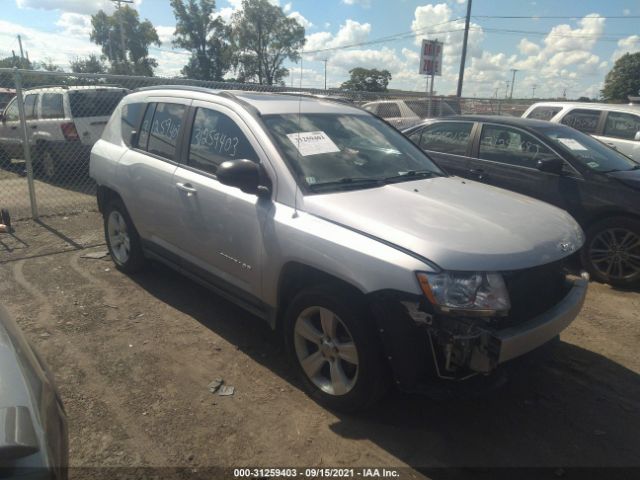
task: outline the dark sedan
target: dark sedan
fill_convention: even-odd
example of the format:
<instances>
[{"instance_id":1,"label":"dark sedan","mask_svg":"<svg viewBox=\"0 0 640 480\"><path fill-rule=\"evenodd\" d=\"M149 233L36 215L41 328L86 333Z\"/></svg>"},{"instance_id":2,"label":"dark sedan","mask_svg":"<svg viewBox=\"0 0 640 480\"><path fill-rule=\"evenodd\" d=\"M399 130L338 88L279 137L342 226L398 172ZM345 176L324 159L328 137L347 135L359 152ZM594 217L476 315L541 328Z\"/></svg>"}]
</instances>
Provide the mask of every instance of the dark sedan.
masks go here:
<instances>
[{"instance_id":1,"label":"dark sedan","mask_svg":"<svg viewBox=\"0 0 640 480\"><path fill-rule=\"evenodd\" d=\"M550 203L568 211L581 224L587 235L587 241L581 253L583 263L594 279L619 286L626 286L640 282L640 164L589 136L564 125L522 118L493 116L460 116L430 120L402 132L426 152L445 170L451 174L518 192Z\"/></svg>"},{"instance_id":2,"label":"dark sedan","mask_svg":"<svg viewBox=\"0 0 640 480\"><path fill-rule=\"evenodd\" d=\"M0 478L14 479L63 480L67 479L68 447L68 439L66 415L52 377L46 366L36 352L31 347L15 323L4 309L0 306Z\"/></svg>"}]
</instances>

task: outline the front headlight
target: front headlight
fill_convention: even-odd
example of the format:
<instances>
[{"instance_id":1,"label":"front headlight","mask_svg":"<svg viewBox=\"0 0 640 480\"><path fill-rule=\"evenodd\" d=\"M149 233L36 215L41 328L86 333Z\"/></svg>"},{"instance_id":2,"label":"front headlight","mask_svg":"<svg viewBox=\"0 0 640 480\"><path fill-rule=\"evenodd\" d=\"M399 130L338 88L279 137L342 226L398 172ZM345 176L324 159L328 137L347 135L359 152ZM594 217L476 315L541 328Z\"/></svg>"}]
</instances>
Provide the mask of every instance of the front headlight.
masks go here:
<instances>
[{"instance_id":1,"label":"front headlight","mask_svg":"<svg viewBox=\"0 0 640 480\"><path fill-rule=\"evenodd\" d=\"M511 306L508 292L501 274L485 272L451 272L431 273L417 272L417 277L422 290L432 304L443 312L455 312L476 315L503 315L507 313Z\"/></svg>"}]
</instances>

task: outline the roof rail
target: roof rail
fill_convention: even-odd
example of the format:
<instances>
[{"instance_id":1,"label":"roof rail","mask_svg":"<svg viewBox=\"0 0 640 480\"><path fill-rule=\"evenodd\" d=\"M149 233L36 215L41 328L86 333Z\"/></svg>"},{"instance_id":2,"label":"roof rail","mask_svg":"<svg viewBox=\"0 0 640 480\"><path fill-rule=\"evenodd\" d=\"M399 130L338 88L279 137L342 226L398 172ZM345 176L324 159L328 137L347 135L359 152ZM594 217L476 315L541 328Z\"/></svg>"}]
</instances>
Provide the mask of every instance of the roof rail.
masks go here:
<instances>
[{"instance_id":1,"label":"roof rail","mask_svg":"<svg viewBox=\"0 0 640 480\"><path fill-rule=\"evenodd\" d=\"M116 84L104 84L98 83L100 84L76 85L47 85L35 86L24 89L26 91L38 89L55 88L61 88L65 90L72 89L78 87L112 87L126 89L124 86Z\"/></svg>"},{"instance_id":2,"label":"roof rail","mask_svg":"<svg viewBox=\"0 0 640 480\"><path fill-rule=\"evenodd\" d=\"M160 85L156 86L152 86L137 88L134 92L140 92L158 90L165 90L188 91L203 93L219 96L233 101L241 105L255 115L260 116L259 111L252 105L238 97L229 91L211 88L185 85Z\"/></svg>"}]
</instances>

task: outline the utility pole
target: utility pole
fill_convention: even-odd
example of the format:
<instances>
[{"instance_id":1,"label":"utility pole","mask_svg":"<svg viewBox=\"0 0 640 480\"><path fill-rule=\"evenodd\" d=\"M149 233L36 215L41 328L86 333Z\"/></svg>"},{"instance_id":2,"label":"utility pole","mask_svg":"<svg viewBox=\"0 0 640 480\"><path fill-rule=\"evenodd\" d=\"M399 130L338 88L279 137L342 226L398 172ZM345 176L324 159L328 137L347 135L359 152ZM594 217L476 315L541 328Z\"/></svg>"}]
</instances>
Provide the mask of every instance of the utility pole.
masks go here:
<instances>
[{"instance_id":1,"label":"utility pole","mask_svg":"<svg viewBox=\"0 0 640 480\"><path fill-rule=\"evenodd\" d=\"M20 51L20 57L23 62L24 60L24 54L22 42L21 37L21 35L18 35L17 37L18 39Z\"/></svg>"},{"instance_id":2,"label":"utility pole","mask_svg":"<svg viewBox=\"0 0 640 480\"><path fill-rule=\"evenodd\" d=\"M472 0L467 0L467 12L465 22L461 60L458 80L457 91L457 96L459 99L462 95L462 91L464 75L467 47L469 28L472 4Z\"/></svg>"},{"instance_id":3,"label":"utility pole","mask_svg":"<svg viewBox=\"0 0 640 480\"><path fill-rule=\"evenodd\" d=\"M122 3L129 4L134 4L133 0L110 0L117 5L117 9L119 13L118 18L119 16L121 39L121 43L123 63L127 61L126 53L126 41L124 29L124 22L123 15L121 11Z\"/></svg>"},{"instance_id":4,"label":"utility pole","mask_svg":"<svg viewBox=\"0 0 640 480\"><path fill-rule=\"evenodd\" d=\"M532 87L532 99L535 98L535 91L537 87L537 84L534 84Z\"/></svg>"},{"instance_id":5,"label":"utility pole","mask_svg":"<svg viewBox=\"0 0 640 480\"><path fill-rule=\"evenodd\" d=\"M327 88L327 66L328 58L326 58L322 60L324 63L324 89L326 92Z\"/></svg>"},{"instance_id":6,"label":"utility pole","mask_svg":"<svg viewBox=\"0 0 640 480\"><path fill-rule=\"evenodd\" d=\"M510 82L508 79L506 82L505 99L507 99L509 94L509 90Z\"/></svg>"},{"instance_id":7,"label":"utility pole","mask_svg":"<svg viewBox=\"0 0 640 480\"><path fill-rule=\"evenodd\" d=\"M516 69L511 69L512 74L511 89L509 98L512 99L513 97L513 88L514 90L516 72L519 71Z\"/></svg>"}]
</instances>

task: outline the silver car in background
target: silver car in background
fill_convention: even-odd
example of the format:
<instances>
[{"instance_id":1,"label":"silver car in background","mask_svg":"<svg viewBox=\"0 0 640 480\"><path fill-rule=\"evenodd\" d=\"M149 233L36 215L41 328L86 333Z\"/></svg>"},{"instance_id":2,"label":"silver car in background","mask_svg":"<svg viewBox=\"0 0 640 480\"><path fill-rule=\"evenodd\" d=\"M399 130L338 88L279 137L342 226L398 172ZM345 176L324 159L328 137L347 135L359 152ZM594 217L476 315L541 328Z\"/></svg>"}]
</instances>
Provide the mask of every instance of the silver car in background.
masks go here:
<instances>
[{"instance_id":1,"label":"silver car in background","mask_svg":"<svg viewBox=\"0 0 640 480\"><path fill-rule=\"evenodd\" d=\"M0 478L26 478L32 479L63 480L67 478L68 451L68 439L66 414L52 376L45 364L28 342L8 313L0 305Z\"/></svg>"},{"instance_id":2,"label":"silver car in background","mask_svg":"<svg viewBox=\"0 0 640 480\"><path fill-rule=\"evenodd\" d=\"M392 382L406 391L425 390L435 379L454 380L494 371L499 365L531 351L555 338L580 312L588 282L566 276L562 263L584 244L583 232L567 212L530 198L445 174L430 158L394 128L360 108L315 98L261 93L220 91L191 87L156 87L129 94L119 105L91 154L90 174L98 183L98 205L103 215L106 240L117 269L129 273L137 272L149 258L161 261L266 320L271 327L282 331L291 361L310 395L328 407L341 410L359 410L377 401Z\"/></svg>"}]
</instances>

